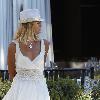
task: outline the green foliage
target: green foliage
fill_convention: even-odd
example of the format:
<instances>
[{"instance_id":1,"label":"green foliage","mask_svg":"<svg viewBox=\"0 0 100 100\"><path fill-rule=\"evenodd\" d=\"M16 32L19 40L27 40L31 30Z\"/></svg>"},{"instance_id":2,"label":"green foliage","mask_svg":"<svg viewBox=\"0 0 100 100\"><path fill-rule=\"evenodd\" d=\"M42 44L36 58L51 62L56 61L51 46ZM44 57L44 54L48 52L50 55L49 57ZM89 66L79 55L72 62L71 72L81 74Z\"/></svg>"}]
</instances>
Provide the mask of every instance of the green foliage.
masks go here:
<instances>
[{"instance_id":1,"label":"green foliage","mask_svg":"<svg viewBox=\"0 0 100 100\"><path fill-rule=\"evenodd\" d=\"M84 89L79 85L77 84L76 80L73 80L69 78L60 78L56 80L47 80L47 83L51 99L52 100L100 100L100 80L98 84L98 85L93 87L92 91L90 91L90 92L86 94L84 93ZM0 98L2 99L7 92L11 86L11 82L8 80L2 81L1 77L0 80Z\"/></svg>"},{"instance_id":2,"label":"green foliage","mask_svg":"<svg viewBox=\"0 0 100 100\"><path fill-rule=\"evenodd\" d=\"M94 74L94 78L98 80L99 78L100 80L100 68L99 70L95 70Z\"/></svg>"},{"instance_id":3,"label":"green foliage","mask_svg":"<svg viewBox=\"0 0 100 100\"><path fill-rule=\"evenodd\" d=\"M100 79L97 85L98 86L94 86L91 93L91 98L92 96L93 100L100 100Z\"/></svg>"},{"instance_id":4,"label":"green foliage","mask_svg":"<svg viewBox=\"0 0 100 100\"><path fill-rule=\"evenodd\" d=\"M90 96L83 93L83 88L76 83L76 80L74 80L67 78L60 78L57 80L48 80L47 82L50 93L51 100L53 99L54 100L92 100L88 98L90 98Z\"/></svg>"},{"instance_id":5,"label":"green foliage","mask_svg":"<svg viewBox=\"0 0 100 100\"><path fill-rule=\"evenodd\" d=\"M9 89L11 85L11 82L8 80L1 81L3 80L0 78L0 98L2 99Z\"/></svg>"}]
</instances>

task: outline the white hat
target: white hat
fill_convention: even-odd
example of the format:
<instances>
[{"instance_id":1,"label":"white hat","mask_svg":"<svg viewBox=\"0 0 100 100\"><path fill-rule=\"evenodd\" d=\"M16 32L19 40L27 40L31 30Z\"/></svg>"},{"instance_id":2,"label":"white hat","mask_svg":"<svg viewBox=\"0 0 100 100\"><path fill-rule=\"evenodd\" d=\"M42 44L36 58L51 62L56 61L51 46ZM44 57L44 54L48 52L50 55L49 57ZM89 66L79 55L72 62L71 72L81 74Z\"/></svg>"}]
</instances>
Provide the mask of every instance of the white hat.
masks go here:
<instances>
[{"instance_id":1,"label":"white hat","mask_svg":"<svg viewBox=\"0 0 100 100\"><path fill-rule=\"evenodd\" d=\"M38 9L25 9L27 10L22 10L24 11L20 12L20 23L25 23L35 21L43 21L45 20L40 17L40 13Z\"/></svg>"}]
</instances>

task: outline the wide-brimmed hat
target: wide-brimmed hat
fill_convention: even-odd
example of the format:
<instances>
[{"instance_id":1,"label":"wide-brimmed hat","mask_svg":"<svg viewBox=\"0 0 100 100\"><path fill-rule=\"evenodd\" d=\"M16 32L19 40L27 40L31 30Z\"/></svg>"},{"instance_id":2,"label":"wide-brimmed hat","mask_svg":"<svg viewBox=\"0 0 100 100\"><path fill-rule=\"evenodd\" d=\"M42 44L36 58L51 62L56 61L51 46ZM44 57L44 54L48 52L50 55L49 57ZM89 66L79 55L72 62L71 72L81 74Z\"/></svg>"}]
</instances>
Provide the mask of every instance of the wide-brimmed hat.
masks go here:
<instances>
[{"instance_id":1,"label":"wide-brimmed hat","mask_svg":"<svg viewBox=\"0 0 100 100\"><path fill-rule=\"evenodd\" d=\"M20 18L19 22L22 23L24 23L36 21L44 21L44 19L42 19L40 15L40 11L37 9L27 9L20 12Z\"/></svg>"}]
</instances>

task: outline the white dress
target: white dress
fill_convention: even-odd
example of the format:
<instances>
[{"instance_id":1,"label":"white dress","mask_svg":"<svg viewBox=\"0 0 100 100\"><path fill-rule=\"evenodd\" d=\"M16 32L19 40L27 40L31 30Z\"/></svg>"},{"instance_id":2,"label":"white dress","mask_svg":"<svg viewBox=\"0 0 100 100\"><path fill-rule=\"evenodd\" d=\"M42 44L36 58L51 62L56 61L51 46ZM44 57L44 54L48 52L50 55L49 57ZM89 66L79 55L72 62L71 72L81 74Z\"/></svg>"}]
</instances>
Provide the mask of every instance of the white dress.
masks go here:
<instances>
[{"instance_id":1,"label":"white dress","mask_svg":"<svg viewBox=\"0 0 100 100\"><path fill-rule=\"evenodd\" d=\"M50 98L46 82L46 78L45 78L43 73L44 69L44 59L45 49L44 40L41 40L41 50L39 55L38 53L38 56L32 61L27 57L23 55L21 51L20 52L19 43L17 41L13 41L15 44L16 42L16 52L15 56L16 60L16 71L17 73L13 80L11 87L7 93L2 100L50 100Z\"/></svg>"}]
</instances>

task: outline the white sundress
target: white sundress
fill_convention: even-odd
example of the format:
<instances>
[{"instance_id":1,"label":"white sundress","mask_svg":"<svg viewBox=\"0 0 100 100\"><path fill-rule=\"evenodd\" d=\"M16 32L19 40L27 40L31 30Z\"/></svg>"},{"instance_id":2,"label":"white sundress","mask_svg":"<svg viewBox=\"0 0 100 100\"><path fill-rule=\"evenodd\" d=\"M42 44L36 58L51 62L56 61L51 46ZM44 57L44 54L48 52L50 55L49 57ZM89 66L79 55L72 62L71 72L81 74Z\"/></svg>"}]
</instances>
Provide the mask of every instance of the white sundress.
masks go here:
<instances>
[{"instance_id":1,"label":"white sundress","mask_svg":"<svg viewBox=\"0 0 100 100\"><path fill-rule=\"evenodd\" d=\"M7 93L2 100L50 100L50 98L46 82L46 78L45 78L43 73L44 69L44 59L45 49L44 40L41 40L41 50L37 57L33 60L33 61L28 58L29 57L24 56L20 50L19 45L19 43L17 41L13 40L12 43L13 41L16 45L16 52L15 56L16 60L16 71L17 73L13 80L11 87Z\"/></svg>"}]
</instances>

